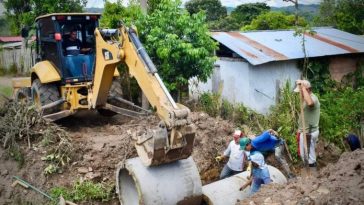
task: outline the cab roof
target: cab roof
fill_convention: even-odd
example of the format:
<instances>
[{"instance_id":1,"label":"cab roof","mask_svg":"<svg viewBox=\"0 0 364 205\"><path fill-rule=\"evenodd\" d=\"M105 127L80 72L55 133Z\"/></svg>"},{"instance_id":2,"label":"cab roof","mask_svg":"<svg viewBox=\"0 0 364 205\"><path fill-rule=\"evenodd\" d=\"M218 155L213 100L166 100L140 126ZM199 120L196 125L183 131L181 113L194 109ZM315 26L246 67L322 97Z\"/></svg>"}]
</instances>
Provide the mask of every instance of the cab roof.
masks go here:
<instances>
[{"instance_id":1,"label":"cab roof","mask_svg":"<svg viewBox=\"0 0 364 205\"><path fill-rule=\"evenodd\" d=\"M96 16L100 17L102 15L99 13L50 13L52 14L48 14L40 16L35 19L35 21L37 21L41 19L50 17L55 16Z\"/></svg>"}]
</instances>

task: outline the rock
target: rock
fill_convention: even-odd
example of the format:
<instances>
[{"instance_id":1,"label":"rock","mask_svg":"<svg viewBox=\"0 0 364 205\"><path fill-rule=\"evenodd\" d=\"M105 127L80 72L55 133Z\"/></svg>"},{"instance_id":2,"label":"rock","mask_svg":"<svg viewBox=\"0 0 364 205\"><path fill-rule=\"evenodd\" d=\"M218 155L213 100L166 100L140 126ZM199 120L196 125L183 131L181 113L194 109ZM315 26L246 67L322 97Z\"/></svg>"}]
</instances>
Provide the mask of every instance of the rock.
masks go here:
<instances>
[{"instance_id":1,"label":"rock","mask_svg":"<svg viewBox=\"0 0 364 205\"><path fill-rule=\"evenodd\" d=\"M85 167L81 167L77 169L78 173L83 174L84 174L89 172L88 168Z\"/></svg>"},{"instance_id":2,"label":"rock","mask_svg":"<svg viewBox=\"0 0 364 205\"><path fill-rule=\"evenodd\" d=\"M88 167L88 171L91 172L93 171L92 167Z\"/></svg>"},{"instance_id":3,"label":"rock","mask_svg":"<svg viewBox=\"0 0 364 205\"><path fill-rule=\"evenodd\" d=\"M89 161L94 161L94 160L93 156L89 154L85 154L84 156L83 154L83 159Z\"/></svg>"},{"instance_id":4,"label":"rock","mask_svg":"<svg viewBox=\"0 0 364 205\"><path fill-rule=\"evenodd\" d=\"M94 149L98 151L103 151L104 146L105 148L105 143L96 143L98 144L94 144Z\"/></svg>"},{"instance_id":5,"label":"rock","mask_svg":"<svg viewBox=\"0 0 364 205\"><path fill-rule=\"evenodd\" d=\"M249 205L255 205L257 204L253 201L251 201L250 200Z\"/></svg>"},{"instance_id":6,"label":"rock","mask_svg":"<svg viewBox=\"0 0 364 205\"><path fill-rule=\"evenodd\" d=\"M271 198L269 197L265 199L264 202L264 203L268 203L271 204L273 202Z\"/></svg>"},{"instance_id":7,"label":"rock","mask_svg":"<svg viewBox=\"0 0 364 205\"><path fill-rule=\"evenodd\" d=\"M1 175L3 176L7 176L9 173L9 171L5 169L5 170L2 171Z\"/></svg>"},{"instance_id":8,"label":"rock","mask_svg":"<svg viewBox=\"0 0 364 205\"><path fill-rule=\"evenodd\" d=\"M202 123L198 124L198 126L199 128L204 130L205 129L207 128L207 124L203 123Z\"/></svg>"},{"instance_id":9,"label":"rock","mask_svg":"<svg viewBox=\"0 0 364 205\"><path fill-rule=\"evenodd\" d=\"M85 178L91 179L100 178L101 178L101 173L97 172L96 173L92 172L88 172L85 176Z\"/></svg>"},{"instance_id":10,"label":"rock","mask_svg":"<svg viewBox=\"0 0 364 205\"><path fill-rule=\"evenodd\" d=\"M325 194L325 195L330 193L330 191L325 187L321 187L323 186L319 187L316 191L320 193Z\"/></svg>"}]
</instances>

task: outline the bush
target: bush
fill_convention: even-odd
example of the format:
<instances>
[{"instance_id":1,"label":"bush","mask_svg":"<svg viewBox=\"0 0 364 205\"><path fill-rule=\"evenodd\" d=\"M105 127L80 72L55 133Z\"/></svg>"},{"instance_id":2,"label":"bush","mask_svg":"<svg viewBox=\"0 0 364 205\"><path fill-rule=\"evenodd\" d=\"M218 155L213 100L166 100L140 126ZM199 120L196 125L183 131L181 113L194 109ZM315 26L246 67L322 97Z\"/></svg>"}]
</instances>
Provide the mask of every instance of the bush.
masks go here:
<instances>
[{"instance_id":1,"label":"bush","mask_svg":"<svg viewBox=\"0 0 364 205\"><path fill-rule=\"evenodd\" d=\"M342 148L342 138L346 136L349 132L354 132L360 128L360 120L364 115L364 88L360 88L356 90L350 87L345 88L331 91L324 94L320 96L321 108L321 117L320 124L321 136L322 136L329 141L334 143Z\"/></svg>"}]
</instances>

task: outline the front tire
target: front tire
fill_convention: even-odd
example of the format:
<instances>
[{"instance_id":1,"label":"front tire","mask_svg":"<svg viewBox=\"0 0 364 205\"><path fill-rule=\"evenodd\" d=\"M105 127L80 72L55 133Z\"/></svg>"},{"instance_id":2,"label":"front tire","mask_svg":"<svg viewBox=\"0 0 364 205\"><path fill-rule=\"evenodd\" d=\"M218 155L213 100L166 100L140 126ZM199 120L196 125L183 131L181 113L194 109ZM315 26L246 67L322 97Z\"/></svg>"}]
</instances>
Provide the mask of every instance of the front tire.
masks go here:
<instances>
[{"instance_id":1,"label":"front tire","mask_svg":"<svg viewBox=\"0 0 364 205\"><path fill-rule=\"evenodd\" d=\"M41 107L48 104L56 101L60 99L60 94L58 89L56 85L54 84L42 84L40 80L38 79L37 79L33 81L31 88L31 94L33 103L36 105L39 110L41 110ZM54 107L52 107L45 110L43 110L43 115L54 113L60 110L58 106Z\"/></svg>"}]
</instances>

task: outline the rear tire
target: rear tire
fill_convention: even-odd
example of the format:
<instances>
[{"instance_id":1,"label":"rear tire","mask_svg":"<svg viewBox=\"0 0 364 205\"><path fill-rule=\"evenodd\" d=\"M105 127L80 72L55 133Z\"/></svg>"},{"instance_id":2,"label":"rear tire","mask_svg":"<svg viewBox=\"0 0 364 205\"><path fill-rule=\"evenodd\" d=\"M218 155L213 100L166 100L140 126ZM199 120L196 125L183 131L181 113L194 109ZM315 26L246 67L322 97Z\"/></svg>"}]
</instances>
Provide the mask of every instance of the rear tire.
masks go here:
<instances>
[{"instance_id":1,"label":"rear tire","mask_svg":"<svg viewBox=\"0 0 364 205\"><path fill-rule=\"evenodd\" d=\"M39 79L37 79L33 81L31 88L31 95L33 103L37 106L40 111L41 107L48 104L56 101L60 99L60 94L56 85L54 84L42 84ZM43 110L43 115L54 113L60 110L59 105L55 107L49 108L45 110Z\"/></svg>"}]
</instances>

